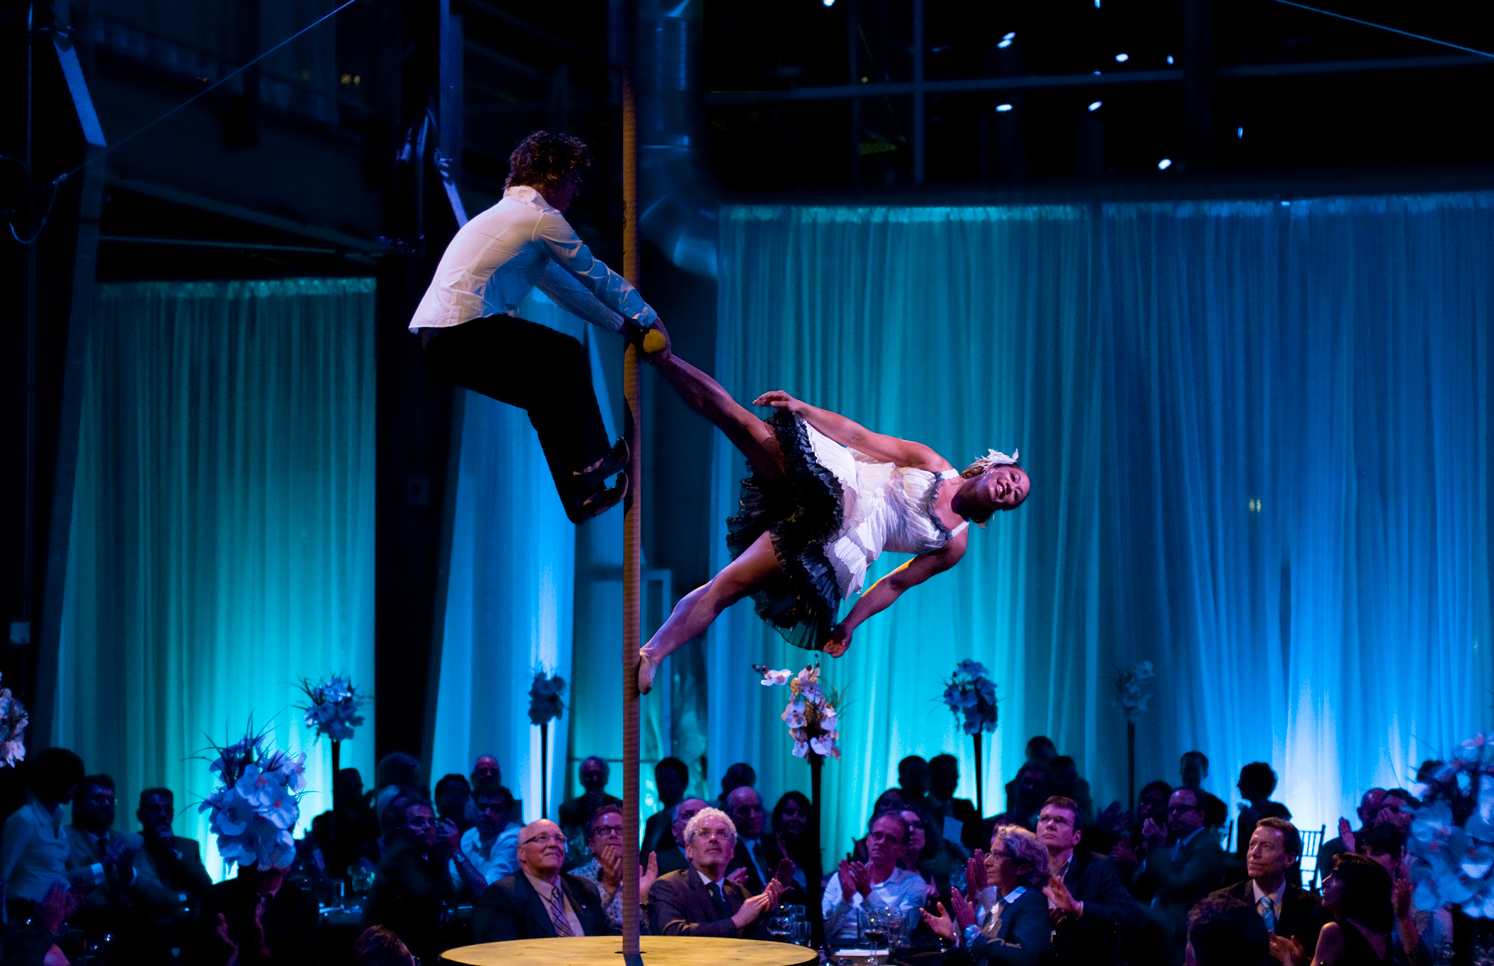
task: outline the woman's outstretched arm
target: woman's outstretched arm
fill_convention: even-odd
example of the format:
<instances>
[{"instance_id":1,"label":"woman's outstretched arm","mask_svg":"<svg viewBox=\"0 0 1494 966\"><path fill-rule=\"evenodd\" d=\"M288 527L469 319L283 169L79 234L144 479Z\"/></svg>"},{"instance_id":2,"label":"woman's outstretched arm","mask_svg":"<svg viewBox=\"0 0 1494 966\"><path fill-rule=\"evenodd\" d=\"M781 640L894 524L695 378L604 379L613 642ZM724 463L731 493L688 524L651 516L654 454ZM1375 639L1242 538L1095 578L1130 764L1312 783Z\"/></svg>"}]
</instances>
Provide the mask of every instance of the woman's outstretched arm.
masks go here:
<instances>
[{"instance_id":1,"label":"woman's outstretched arm","mask_svg":"<svg viewBox=\"0 0 1494 966\"><path fill-rule=\"evenodd\" d=\"M810 405L781 390L775 390L763 394L754 401L754 405L784 409L799 414L814 428L836 442L859 451L876 460L934 471L941 471L950 468L950 464L929 447L919 443L873 432L845 416Z\"/></svg>"},{"instance_id":2,"label":"woman's outstretched arm","mask_svg":"<svg viewBox=\"0 0 1494 966\"><path fill-rule=\"evenodd\" d=\"M915 557L877 581L860 596L843 621L833 629L831 642L823 649L833 657L839 657L850 644L854 630L869 617L887 608L907 590L952 567L964 556L967 542L967 533L961 532L946 543L940 550Z\"/></svg>"}]
</instances>

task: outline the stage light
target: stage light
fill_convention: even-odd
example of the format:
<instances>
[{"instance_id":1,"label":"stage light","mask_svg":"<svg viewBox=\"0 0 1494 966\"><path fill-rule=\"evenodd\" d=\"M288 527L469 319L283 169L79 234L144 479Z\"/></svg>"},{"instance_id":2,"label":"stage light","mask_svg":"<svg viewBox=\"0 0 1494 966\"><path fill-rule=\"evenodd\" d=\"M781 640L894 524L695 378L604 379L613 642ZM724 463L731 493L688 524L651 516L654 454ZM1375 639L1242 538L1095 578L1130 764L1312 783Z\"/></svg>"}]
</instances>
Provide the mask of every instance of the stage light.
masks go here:
<instances>
[{"instance_id":1,"label":"stage light","mask_svg":"<svg viewBox=\"0 0 1494 966\"><path fill-rule=\"evenodd\" d=\"M1241 127L1237 127L1237 139L1243 139L1243 126L1239 126Z\"/></svg>"},{"instance_id":2,"label":"stage light","mask_svg":"<svg viewBox=\"0 0 1494 966\"><path fill-rule=\"evenodd\" d=\"M997 44L998 47L1003 49L1009 47L1014 41L1016 35L1015 32L1008 32Z\"/></svg>"},{"instance_id":3,"label":"stage light","mask_svg":"<svg viewBox=\"0 0 1494 966\"><path fill-rule=\"evenodd\" d=\"M1174 57L1171 55L1167 55L1166 61L1168 65L1174 65Z\"/></svg>"},{"instance_id":4,"label":"stage light","mask_svg":"<svg viewBox=\"0 0 1494 966\"><path fill-rule=\"evenodd\" d=\"M1116 62L1121 63L1127 62L1129 58L1128 54L1124 53L1118 53L1114 58Z\"/></svg>"},{"instance_id":5,"label":"stage light","mask_svg":"<svg viewBox=\"0 0 1494 966\"><path fill-rule=\"evenodd\" d=\"M1097 100L1098 101L1091 102L1088 106L1088 111L1093 112L1098 110L1102 106L1102 102Z\"/></svg>"},{"instance_id":6,"label":"stage light","mask_svg":"<svg viewBox=\"0 0 1494 966\"><path fill-rule=\"evenodd\" d=\"M824 6L828 8L834 5L835 0L822 0Z\"/></svg>"},{"instance_id":7,"label":"stage light","mask_svg":"<svg viewBox=\"0 0 1494 966\"><path fill-rule=\"evenodd\" d=\"M1172 161L1167 158L1163 158L1158 163L1158 170L1166 170L1171 167Z\"/></svg>"},{"instance_id":8,"label":"stage light","mask_svg":"<svg viewBox=\"0 0 1494 966\"><path fill-rule=\"evenodd\" d=\"M995 111L1003 113L1013 111L1013 105L1009 103L996 104Z\"/></svg>"}]
</instances>

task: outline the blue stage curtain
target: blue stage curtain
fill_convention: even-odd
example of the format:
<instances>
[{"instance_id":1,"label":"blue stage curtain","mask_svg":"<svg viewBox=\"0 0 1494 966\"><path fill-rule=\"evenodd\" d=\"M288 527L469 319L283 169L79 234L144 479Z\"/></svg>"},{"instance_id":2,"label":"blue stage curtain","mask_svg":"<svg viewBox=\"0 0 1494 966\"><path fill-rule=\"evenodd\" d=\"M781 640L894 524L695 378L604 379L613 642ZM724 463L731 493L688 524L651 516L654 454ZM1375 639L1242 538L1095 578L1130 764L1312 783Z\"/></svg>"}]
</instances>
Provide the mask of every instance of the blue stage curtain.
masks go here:
<instances>
[{"instance_id":1,"label":"blue stage curtain","mask_svg":"<svg viewBox=\"0 0 1494 966\"><path fill-rule=\"evenodd\" d=\"M1146 658L1157 667L1153 701L1139 723L1137 784L1160 777L1176 783L1180 753L1198 747L1212 760L1205 788L1233 803L1239 767L1266 760L1282 778L1277 794L1305 829L1334 824L1366 787L1410 784L1417 764L1487 725L1490 696L1490 307L1494 302L1494 195L1456 195L1292 201L957 208L732 207L723 213L717 376L740 401L779 387L884 432L926 442L960 468L987 449L1020 450L1034 486L1025 507L971 533L967 558L862 625L846 658L825 661L825 680L848 691L840 761L826 764L826 858L843 856L905 754L960 756L962 797L975 798L972 744L937 698L959 658L984 661L999 686L1001 728L986 740L985 814L999 813L1028 736L1046 734L1080 763L1098 806L1126 795L1125 720L1113 701L1117 669ZM787 689L760 687L749 664L799 668L814 655L788 647L742 602L707 633L711 708L710 738L712 781L734 760L754 762L766 800L810 782L779 718ZM744 461L719 437L713 468L714 565L726 563L723 521L734 509ZM874 575L907 558L888 556Z\"/></svg>"},{"instance_id":2,"label":"blue stage curtain","mask_svg":"<svg viewBox=\"0 0 1494 966\"><path fill-rule=\"evenodd\" d=\"M277 281L112 284L99 286L88 358L63 623L55 743L79 751L90 771L110 773L118 784L118 830L134 830L135 797L145 787L166 786L176 794L176 832L199 840L210 873L224 875L205 817L194 808L214 787L204 749L243 734L248 721L268 730L277 748L307 753L309 790L301 805L300 835L317 813L331 807L330 747L314 740L301 719L298 680L347 673L367 692L373 691L374 285L372 279L293 279ZM361 731L343 746L342 762L372 779L374 706L369 703Z\"/></svg>"}]
</instances>

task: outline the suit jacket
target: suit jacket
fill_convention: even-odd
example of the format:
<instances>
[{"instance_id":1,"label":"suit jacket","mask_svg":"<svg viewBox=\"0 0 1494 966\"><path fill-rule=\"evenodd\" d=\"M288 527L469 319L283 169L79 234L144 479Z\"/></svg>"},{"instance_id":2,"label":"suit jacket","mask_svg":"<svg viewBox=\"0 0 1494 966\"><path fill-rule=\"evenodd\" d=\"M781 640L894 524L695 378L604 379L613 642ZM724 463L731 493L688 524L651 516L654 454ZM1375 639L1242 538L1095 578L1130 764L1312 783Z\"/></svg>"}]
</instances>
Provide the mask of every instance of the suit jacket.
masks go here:
<instances>
[{"instance_id":1,"label":"suit jacket","mask_svg":"<svg viewBox=\"0 0 1494 966\"><path fill-rule=\"evenodd\" d=\"M254 876L241 873L212 887L213 913L224 915L229 934L238 946L238 963L242 966L253 964L284 966L299 964L309 966L317 961L319 919L317 903L308 891L289 881L285 882L268 903L261 918L266 946L272 954L267 958L261 955L262 949L253 939L253 920L258 898L254 891ZM230 949L215 942L219 955L215 961L226 962Z\"/></svg>"},{"instance_id":2,"label":"suit jacket","mask_svg":"<svg viewBox=\"0 0 1494 966\"><path fill-rule=\"evenodd\" d=\"M690 868L689 862L681 847L677 844L657 852L657 869L660 877L669 872L684 870Z\"/></svg>"},{"instance_id":3,"label":"suit jacket","mask_svg":"<svg viewBox=\"0 0 1494 966\"><path fill-rule=\"evenodd\" d=\"M1007 907L993 929L989 924L971 944L970 953L977 960L1005 966L1036 966L1042 955L1050 946L1052 927L1048 911L1047 899L1040 887L1029 887L1011 906Z\"/></svg>"},{"instance_id":4,"label":"suit jacket","mask_svg":"<svg viewBox=\"0 0 1494 966\"><path fill-rule=\"evenodd\" d=\"M745 868L747 872L746 888L749 895L757 895L763 891L766 885L763 875L771 879L774 871L774 866L770 864L763 849L766 838L760 838L754 844L756 864L749 859L748 847L745 841L739 838L736 844L733 857L727 868L728 875L737 870ZM762 870L762 875L757 871L760 866Z\"/></svg>"},{"instance_id":5,"label":"suit jacket","mask_svg":"<svg viewBox=\"0 0 1494 966\"><path fill-rule=\"evenodd\" d=\"M700 876L692 867L660 876L650 889L648 911L652 932L657 935L679 935L736 938L765 938L765 916L741 933L730 918L718 918L710 894ZM743 887L728 881L723 883L723 898L734 916L749 896Z\"/></svg>"},{"instance_id":6,"label":"suit jacket","mask_svg":"<svg viewBox=\"0 0 1494 966\"><path fill-rule=\"evenodd\" d=\"M69 824L64 830L69 846L69 853L64 866L70 872L75 869L88 868L103 861L110 846L124 840L125 836L110 830L102 842L90 833ZM101 910L120 901L122 885L112 867L104 866L105 883L90 887L85 894L84 902L87 909Z\"/></svg>"},{"instance_id":7,"label":"suit jacket","mask_svg":"<svg viewBox=\"0 0 1494 966\"><path fill-rule=\"evenodd\" d=\"M477 943L498 942L520 939L555 938L557 934L546 903L522 870L489 886L473 910L473 941ZM561 873L560 882L562 890L581 924L583 935L592 936L612 933L608 926L598 888L595 883L568 873Z\"/></svg>"},{"instance_id":8,"label":"suit jacket","mask_svg":"<svg viewBox=\"0 0 1494 966\"><path fill-rule=\"evenodd\" d=\"M449 871L449 861L432 854L423 853L419 847L407 841L395 841L384 853L363 909L362 926L382 925L392 929L418 958L435 960L445 939L441 920L445 905L455 900L456 888Z\"/></svg>"},{"instance_id":9,"label":"suit jacket","mask_svg":"<svg viewBox=\"0 0 1494 966\"><path fill-rule=\"evenodd\" d=\"M1332 916L1316 897L1292 881L1292 875L1289 871L1281 906L1277 913L1275 933L1279 936L1295 938L1307 948L1314 945L1323 924L1331 920ZM1251 879L1246 880L1216 891L1213 895L1239 899L1255 907L1255 897Z\"/></svg>"},{"instance_id":10,"label":"suit jacket","mask_svg":"<svg viewBox=\"0 0 1494 966\"><path fill-rule=\"evenodd\" d=\"M1182 963L1186 941L1186 914L1196 902L1219 887L1225 866L1225 856L1212 830L1205 827L1192 837L1174 860L1171 847L1167 846L1151 851L1137 872L1135 882L1137 894L1152 894L1150 913L1163 932L1166 961L1173 964Z\"/></svg>"},{"instance_id":11,"label":"suit jacket","mask_svg":"<svg viewBox=\"0 0 1494 966\"><path fill-rule=\"evenodd\" d=\"M171 850L153 851L145 847L143 836L136 833L126 839L126 848L134 850L133 865L134 877L128 888L131 897L159 914L168 912L179 905L179 895L185 892L201 903L208 901L213 884L201 860L199 845L195 840L174 835Z\"/></svg>"},{"instance_id":12,"label":"suit jacket","mask_svg":"<svg viewBox=\"0 0 1494 966\"><path fill-rule=\"evenodd\" d=\"M1123 941L1133 938L1146 928L1147 920L1144 909L1131 896L1121 878L1113 860L1096 852L1075 851L1064 875L1064 883L1075 900L1084 903L1082 918L1066 919L1056 928L1051 954L1044 961L1074 965L1115 961L1118 947Z\"/></svg>"}]
</instances>

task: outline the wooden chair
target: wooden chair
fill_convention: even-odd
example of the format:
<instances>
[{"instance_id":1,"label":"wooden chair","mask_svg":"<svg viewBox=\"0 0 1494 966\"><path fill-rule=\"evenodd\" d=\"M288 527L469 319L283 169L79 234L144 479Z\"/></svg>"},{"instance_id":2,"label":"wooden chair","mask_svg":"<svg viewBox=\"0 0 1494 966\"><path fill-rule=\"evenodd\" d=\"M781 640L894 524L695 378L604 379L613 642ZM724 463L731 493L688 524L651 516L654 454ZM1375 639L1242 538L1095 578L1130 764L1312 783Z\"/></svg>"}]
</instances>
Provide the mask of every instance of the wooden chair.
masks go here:
<instances>
[{"instance_id":1,"label":"wooden chair","mask_svg":"<svg viewBox=\"0 0 1494 966\"><path fill-rule=\"evenodd\" d=\"M1317 830L1299 830L1302 844L1302 853L1299 860L1299 872L1302 886L1316 894L1320 891L1321 871L1318 867L1317 857L1324 840L1326 824Z\"/></svg>"}]
</instances>

